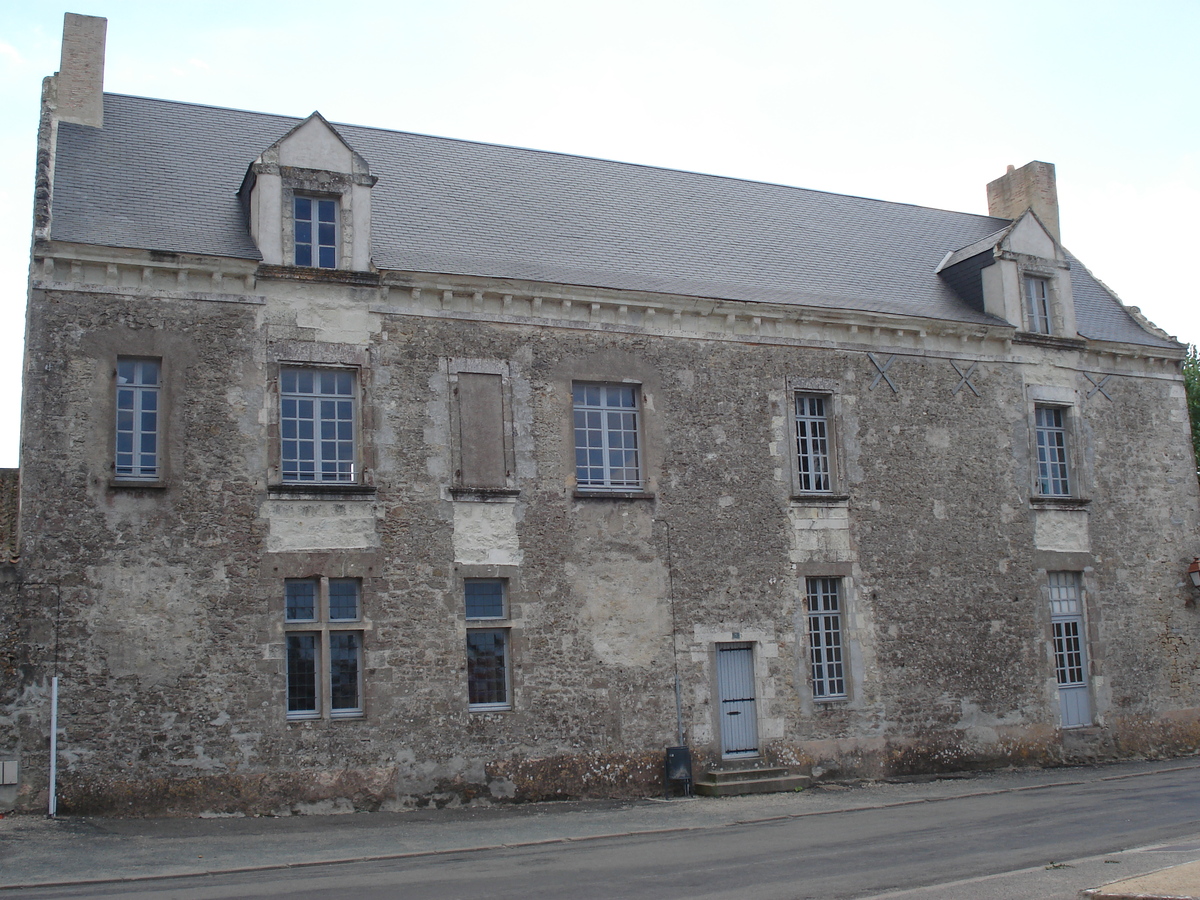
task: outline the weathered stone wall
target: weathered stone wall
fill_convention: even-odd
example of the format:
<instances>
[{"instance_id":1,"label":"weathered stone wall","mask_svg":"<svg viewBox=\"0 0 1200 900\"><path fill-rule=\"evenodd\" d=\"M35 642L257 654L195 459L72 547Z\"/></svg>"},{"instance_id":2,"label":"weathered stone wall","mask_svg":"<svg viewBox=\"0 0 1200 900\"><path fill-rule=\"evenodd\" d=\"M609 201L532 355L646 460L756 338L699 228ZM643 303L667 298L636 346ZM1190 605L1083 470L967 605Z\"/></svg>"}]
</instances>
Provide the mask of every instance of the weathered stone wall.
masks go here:
<instances>
[{"instance_id":1,"label":"weathered stone wall","mask_svg":"<svg viewBox=\"0 0 1200 900\"><path fill-rule=\"evenodd\" d=\"M44 803L49 676L60 674L60 809L81 812L291 811L578 796L631 796L658 791L662 747L676 743L675 672L681 677L684 727L699 763L720 761L713 646L720 641L754 642L760 740L765 759L832 774L873 776L999 764L1195 751L1200 707L1200 618L1179 582L1200 527L1178 372L1123 360L1103 392L1088 396L1095 360L1073 352L989 341L967 389L944 351L891 347L876 334L878 359L895 353L888 386L862 347L697 335L409 314L376 308L366 288L262 281L259 295L220 302L139 291L35 291L30 306L23 468L21 587L3 595L24 629L15 687L0 692L0 717L24 766L18 806ZM329 498L270 490L278 453L277 364L294 360L361 365L364 477L375 493ZM283 578L317 575L363 579L364 717L289 721L285 718ZM576 496L571 425L571 381L633 381L642 388L645 495L624 499ZM516 497L466 498L452 494L451 359L491 361L506 371ZM166 487L140 488L111 483L112 369L117 355L162 357L166 412ZM512 711L468 712L462 577L506 576L512 605ZM1098 726L1070 733L1059 730L1045 572L1083 571ZM841 501L793 500L789 385L799 379L832 386ZM1086 503L1052 510L1032 503L1031 389L1076 391L1072 431ZM846 701L815 702L809 685L804 578L842 577L850 690Z\"/></svg>"}]
</instances>

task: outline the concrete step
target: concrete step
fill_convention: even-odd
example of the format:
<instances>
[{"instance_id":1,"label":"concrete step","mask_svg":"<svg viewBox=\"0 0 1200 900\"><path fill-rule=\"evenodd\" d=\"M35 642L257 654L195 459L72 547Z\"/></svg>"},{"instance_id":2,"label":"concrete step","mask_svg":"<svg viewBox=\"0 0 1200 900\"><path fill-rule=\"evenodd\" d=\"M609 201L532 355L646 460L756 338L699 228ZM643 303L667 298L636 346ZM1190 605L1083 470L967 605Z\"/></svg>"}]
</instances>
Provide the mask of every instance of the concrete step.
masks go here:
<instances>
[{"instance_id":1,"label":"concrete step","mask_svg":"<svg viewBox=\"0 0 1200 900\"><path fill-rule=\"evenodd\" d=\"M812 780L807 776L791 774L784 768L736 768L732 769L714 769L701 774L695 781L694 789L697 794L714 797L793 791L807 787Z\"/></svg>"}]
</instances>

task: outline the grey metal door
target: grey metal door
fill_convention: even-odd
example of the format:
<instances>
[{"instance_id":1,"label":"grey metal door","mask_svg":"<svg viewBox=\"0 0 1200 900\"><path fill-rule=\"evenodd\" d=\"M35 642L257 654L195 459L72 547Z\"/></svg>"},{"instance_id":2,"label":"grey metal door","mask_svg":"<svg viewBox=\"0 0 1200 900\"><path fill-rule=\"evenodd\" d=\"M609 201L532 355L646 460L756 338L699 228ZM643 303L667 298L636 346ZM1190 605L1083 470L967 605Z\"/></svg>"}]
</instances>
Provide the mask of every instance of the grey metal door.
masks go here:
<instances>
[{"instance_id":1,"label":"grey metal door","mask_svg":"<svg viewBox=\"0 0 1200 900\"><path fill-rule=\"evenodd\" d=\"M751 643L717 644L717 676L719 699L719 713L723 758L753 757L758 755L758 741L754 683L753 652Z\"/></svg>"},{"instance_id":2,"label":"grey metal door","mask_svg":"<svg viewBox=\"0 0 1200 900\"><path fill-rule=\"evenodd\" d=\"M1082 617L1077 616L1067 617L1053 617L1052 622L1054 656L1060 706L1061 723L1064 728L1090 725L1092 721L1087 678L1087 666Z\"/></svg>"}]
</instances>

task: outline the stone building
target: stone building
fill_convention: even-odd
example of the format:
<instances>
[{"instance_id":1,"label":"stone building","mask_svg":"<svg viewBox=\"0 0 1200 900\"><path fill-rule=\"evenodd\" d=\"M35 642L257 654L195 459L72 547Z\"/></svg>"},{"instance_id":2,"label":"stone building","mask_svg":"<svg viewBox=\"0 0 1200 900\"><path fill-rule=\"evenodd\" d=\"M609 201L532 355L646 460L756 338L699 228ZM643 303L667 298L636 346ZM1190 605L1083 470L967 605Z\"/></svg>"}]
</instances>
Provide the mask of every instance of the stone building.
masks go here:
<instances>
[{"instance_id":1,"label":"stone building","mask_svg":"<svg viewBox=\"0 0 1200 900\"><path fill-rule=\"evenodd\" d=\"M61 71L46 81L39 144L25 367L18 538L0 575L0 808L44 809L48 787L51 678L58 676L58 808L94 812L280 811L661 792L663 748L685 741L700 772L741 764L818 777L867 776L1194 751L1200 738L1200 615L1182 575L1199 548L1200 506L1180 369L1184 348L1124 305L1060 244L1053 166L1035 161L992 182L985 216L577 157L102 92L104 19L67 16Z\"/></svg>"}]
</instances>

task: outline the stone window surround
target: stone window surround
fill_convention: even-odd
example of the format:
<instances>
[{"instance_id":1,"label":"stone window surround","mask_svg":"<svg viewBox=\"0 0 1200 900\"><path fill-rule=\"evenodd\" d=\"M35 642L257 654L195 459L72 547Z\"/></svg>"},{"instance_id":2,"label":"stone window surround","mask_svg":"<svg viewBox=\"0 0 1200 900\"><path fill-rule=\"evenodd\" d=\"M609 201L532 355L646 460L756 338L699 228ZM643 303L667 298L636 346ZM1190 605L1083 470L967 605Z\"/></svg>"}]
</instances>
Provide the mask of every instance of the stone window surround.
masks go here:
<instances>
[{"instance_id":1,"label":"stone window surround","mask_svg":"<svg viewBox=\"0 0 1200 900\"><path fill-rule=\"evenodd\" d=\"M371 616L373 591L378 590L378 576L384 565L378 551L339 550L335 551L269 553L264 556L259 579L260 596L272 623L270 640L265 657L277 662L278 709L287 725L298 727L326 726L332 723L340 723L347 726L366 720L371 712L371 686L367 676L374 633L374 624ZM354 715L289 717L286 712L285 580L310 578L334 579L351 578L360 581L360 605L358 622L345 622L348 629L362 633L360 698L361 712ZM318 629L301 627L307 623L295 623L297 631L313 631Z\"/></svg>"},{"instance_id":2,"label":"stone window surround","mask_svg":"<svg viewBox=\"0 0 1200 900\"><path fill-rule=\"evenodd\" d=\"M1065 263L1016 254L1020 300L1020 312L1021 332L1041 337L1073 337L1073 333L1069 333L1063 313L1063 299L1059 284L1060 276L1070 278L1069 269ZM1027 288L1029 278L1044 281L1046 285L1046 300L1048 320L1048 331L1039 331L1031 321Z\"/></svg>"},{"instance_id":3,"label":"stone window surround","mask_svg":"<svg viewBox=\"0 0 1200 900\"><path fill-rule=\"evenodd\" d=\"M804 565L796 571L796 646L801 677L799 681L802 707L805 714L820 713L825 710L833 711L842 708L863 709L863 700L856 688L860 678L865 677L860 668L862 657L861 635L854 624L857 619L858 590L854 574L855 563L837 563ZM808 578L836 578L841 584L840 608L842 643L842 658L845 687L844 697L818 698L813 695L811 676L811 650L808 625L807 582Z\"/></svg>"},{"instance_id":4,"label":"stone window surround","mask_svg":"<svg viewBox=\"0 0 1200 900\"><path fill-rule=\"evenodd\" d=\"M521 668L519 664L524 652L523 629L523 607L524 601L519 567L502 565L468 564L455 564L455 590L453 604L461 635L460 645L462 649L463 695L468 710L472 715L510 714L518 709L521 683ZM466 640L467 632L474 630L503 630L507 632L507 704L470 704L466 679L467 671ZM496 580L504 583L504 618L467 619L465 603L465 582L475 580Z\"/></svg>"},{"instance_id":5,"label":"stone window surround","mask_svg":"<svg viewBox=\"0 0 1200 900\"><path fill-rule=\"evenodd\" d=\"M172 414L178 400L170 355L157 346L139 347L136 341L111 357L110 381L111 385L108 395L106 442L109 469L108 488L121 491L138 490L160 491L169 488L171 455L168 451ZM119 360L156 360L159 364L159 375L157 437L158 473L156 478L139 478L116 475L117 407L117 381Z\"/></svg>"},{"instance_id":6,"label":"stone window surround","mask_svg":"<svg viewBox=\"0 0 1200 900\"><path fill-rule=\"evenodd\" d=\"M822 505L847 501L849 496L843 474L845 470L840 438L841 402L841 383L833 379L794 376L786 378L786 409L788 457L790 476L790 499L796 503ZM796 395L817 395L825 398L830 490L826 491L807 491L801 489L795 415L795 399Z\"/></svg>"},{"instance_id":7,"label":"stone window surround","mask_svg":"<svg viewBox=\"0 0 1200 900\"><path fill-rule=\"evenodd\" d=\"M271 499L308 499L369 500L374 497L375 489L371 482L375 462L373 440L374 416L369 404L370 350L355 345L302 341L281 341L268 346L268 387L265 398L267 405L267 472L268 491ZM352 482L284 482L282 466L281 398L281 370L290 367L333 368L354 369L356 377L356 410L357 424L355 437L358 477Z\"/></svg>"},{"instance_id":8,"label":"stone window surround","mask_svg":"<svg viewBox=\"0 0 1200 900\"><path fill-rule=\"evenodd\" d=\"M475 358L447 358L444 364L451 395L450 409L451 449L451 495L457 500L496 500L516 496L520 493L516 480L515 423L512 390L512 372L510 363L506 360ZM504 457L508 474L506 488L491 488L483 489L461 484L460 413L458 404L453 400L459 374L480 374L501 376L502 386L502 414L504 425Z\"/></svg>"},{"instance_id":9,"label":"stone window surround","mask_svg":"<svg viewBox=\"0 0 1200 900\"><path fill-rule=\"evenodd\" d=\"M1084 459L1081 414L1082 404L1078 392L1072 388L1059 385L1026 385L1027 415L1029 434L1029 495L1031 505L1037 508L1081 508L1090 502ZM1038 462L1036 410L1040 407L1063 409L1069 493L1062 495L1041 495Z\"/></svg>"},{"instance_id":10,"label":"stone window surround","mask_svg":"<svg viewBox=\"0 0 1200 900\"><path fill-rule=\"evenodd\" d=\"M287 638L294 634L315 635L317 639L316 661L317 665L315 711L292 711L285 708L287 721L299 721L317 719L332 719L362 718L365 713L364 684L365 634L363 627L364 613L364 600L361 578L313 575L301 578L288 578L283 580L284 605L283 628L285 647L284 653L285 699L287 695ZM358 637L357 684L358 707L333 710L331 651L332 636L341 633L353 634ZM288 620L286 613L286 584L305 581L317 583L316 607L312 619ZM335 619L330 616L329 605L331 580L349 580L357 583L357 616L352 619Z\"/></svg>"},{"instance_id":11,"label":"stone window surround","mask_svg":"<svg viewBox=\"0 0 1200 900\"><path fill-rule=\"evenodd\" d=\"M332 199L336 204L337 271L353 269L353 243L356 237L353 225L352 195L354 184L373 185L375 179L350 174L283 166L275 168L280 177L281 201L280 205L282 246L282 258L285 266L295 267L295 236L294 201L297 196L318 199Z\"/></svg>"},{"instance_id":12,"label":"stone window surround","mask_svg":"<svg viewBox=\"0 0 1200 900\"><path fill-rule=\"evenodd\" d=\"M598 370L594 367L573 370L561 383L566 405L566 414L563 418L564 428L564 446L570 454L567 467L568 484L574 499L603 500L654 500L655 469L654 460L659 458L649 418L654 409L651 373L647 372L643 377L614 377L611 370ZM639 473L641 484L640 489L598 489L578 486L576 479L574 423L574 386L579 383L594 384L629 385L637 388L638 406Z\"/></svg>"}]
</instances>

